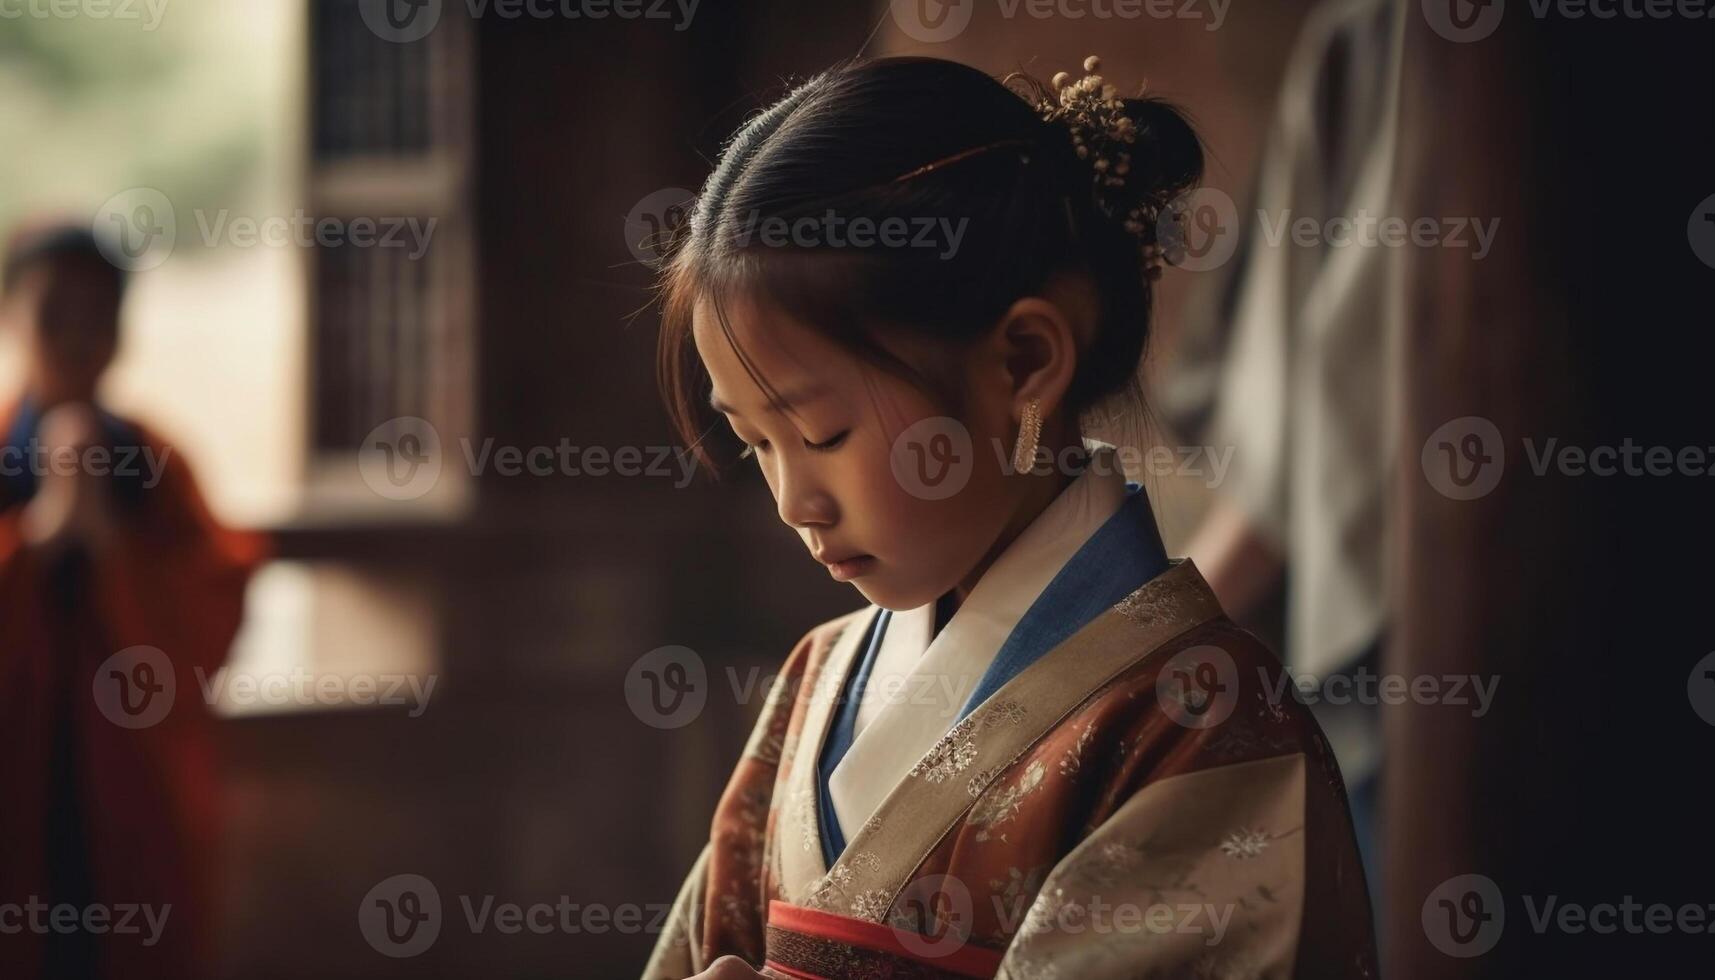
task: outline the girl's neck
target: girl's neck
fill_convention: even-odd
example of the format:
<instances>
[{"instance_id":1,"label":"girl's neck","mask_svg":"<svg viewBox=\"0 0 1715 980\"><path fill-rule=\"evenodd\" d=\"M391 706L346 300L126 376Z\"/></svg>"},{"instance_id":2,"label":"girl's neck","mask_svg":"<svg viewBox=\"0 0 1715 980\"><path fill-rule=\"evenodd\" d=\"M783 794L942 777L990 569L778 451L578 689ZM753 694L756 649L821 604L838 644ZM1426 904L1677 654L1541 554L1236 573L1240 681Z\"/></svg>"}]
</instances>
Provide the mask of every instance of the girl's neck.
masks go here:
<instances>
[{"instance_id":1,"label":"girl's neck","mask_svg":"<svg viewBox=\"0 0 1715 980\"><path fill-rule=\"evenodd\" d=\"M1050 466L1047 474L1020 476L1020 482L1024 484L1018 506L992 545L961 582L937 604L938 611L945 605L948 617L961 605L995 561L1013 542L1076 478L1077 473L1066 471L1056 464ZM1075 444L1081 448L1083 442L1073 433L1041 444L1055 461L1069 457L1061 451Z\"/></svg>"}]
</instances>

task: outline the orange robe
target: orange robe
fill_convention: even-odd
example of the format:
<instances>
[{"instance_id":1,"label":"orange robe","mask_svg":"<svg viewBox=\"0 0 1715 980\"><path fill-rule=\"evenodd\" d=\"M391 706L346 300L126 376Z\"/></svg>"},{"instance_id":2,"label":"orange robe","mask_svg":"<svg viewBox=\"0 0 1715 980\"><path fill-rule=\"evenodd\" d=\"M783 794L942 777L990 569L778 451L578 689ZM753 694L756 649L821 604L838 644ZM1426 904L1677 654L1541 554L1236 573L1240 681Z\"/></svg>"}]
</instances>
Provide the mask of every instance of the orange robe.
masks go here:
<instances>
[{"instance_id":1,"label":"orange robe","mask_svg":"<svg viewBox=\"0 0 1715 980\"><path fill-rule=\"evenodd\" d=\"M97 556L76 552L51 563L20 540L21 501L0 504L0 760L0 976L23 979L61 975L139 978L191 978L207 974L211 873L217 862L216 745L196 668L210 673L222 663L238 628L247 578L264 551L261 538L221 527L209 513L181 456L146 431L132 425L138 442L164 461L158 483L138 491L118 512L112 546ZM49 902L78 906L78 925L62 929ZM128 717L118 701L145 709ZM117 688L140 679L150 690ZM164 668L152 677L139 662Z\"/></svg>"}]
</instances>

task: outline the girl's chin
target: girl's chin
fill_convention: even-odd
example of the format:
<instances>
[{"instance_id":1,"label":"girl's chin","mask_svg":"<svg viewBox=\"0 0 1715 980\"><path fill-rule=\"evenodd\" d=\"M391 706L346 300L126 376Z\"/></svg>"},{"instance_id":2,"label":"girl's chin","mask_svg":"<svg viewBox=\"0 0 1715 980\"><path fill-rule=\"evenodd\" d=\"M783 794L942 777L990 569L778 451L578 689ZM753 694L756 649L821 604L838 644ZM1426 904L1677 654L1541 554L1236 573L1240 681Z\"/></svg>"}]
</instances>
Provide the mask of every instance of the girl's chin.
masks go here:
<instances>
[{"instance_id":1,"label":"girl's chin","mask_svg":"<svg viewBox=\"0 0 1715 980\"><path fill-rule=\"evenodd\" d=\"M938 594L918 595L919 590L894 588L882 575L872 574L855 579L850 582L870 603L893 612L904 612L922 607L933 602L938 598Z\"/></svg>"}]
</instances>

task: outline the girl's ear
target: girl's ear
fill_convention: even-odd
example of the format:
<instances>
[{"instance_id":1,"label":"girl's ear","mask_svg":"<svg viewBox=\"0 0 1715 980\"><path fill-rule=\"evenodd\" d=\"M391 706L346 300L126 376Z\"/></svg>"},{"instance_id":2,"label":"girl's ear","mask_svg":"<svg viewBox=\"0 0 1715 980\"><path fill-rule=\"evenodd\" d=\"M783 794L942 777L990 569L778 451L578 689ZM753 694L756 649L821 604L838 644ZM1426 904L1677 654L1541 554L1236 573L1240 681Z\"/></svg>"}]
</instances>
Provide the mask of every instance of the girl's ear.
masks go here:
<instances>
[{"instance_id":1,"label":"girl's ear","mask_svg":"<svg viewBox=\"0 0 1715 980\"><path fill-rule=\"evenodd\" d=\"M1078 343L1073 323L1062 305L1041 297L1026 297L1015 302L1001 318L991 336L992 352L1004 367L1013 417L1018 418L1029 400L1037 400L1043 417L1053 415L1064 401L1076 368Z\"/></svg>"}]
</instances>

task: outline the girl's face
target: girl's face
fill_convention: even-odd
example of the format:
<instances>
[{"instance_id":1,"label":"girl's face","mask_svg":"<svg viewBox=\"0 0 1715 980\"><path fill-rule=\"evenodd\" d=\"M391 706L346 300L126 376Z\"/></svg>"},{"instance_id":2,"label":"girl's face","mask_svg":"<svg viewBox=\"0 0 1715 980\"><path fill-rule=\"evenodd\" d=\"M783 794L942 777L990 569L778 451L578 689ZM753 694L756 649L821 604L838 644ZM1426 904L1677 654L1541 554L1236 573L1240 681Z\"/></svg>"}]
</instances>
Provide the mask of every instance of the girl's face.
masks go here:
<instances>
[{"instance_id":1,"label":"girl's face","mask_svg":"<svg viewBox=\"0 0 1715 980\"><path fill-rule=\"evenodd\" d=\"M956 588L985 559L1018 506L1018 489L1010 485L993 447L1011 452L1009 390L1002 365L989 364L979 356L964 363L967 415L954 424L923 391L785 316L750 302L729 303L726 313L736 342L758 375L767 381L790 411L779 411L752 377L722 329L712 303L699 301L691 320L695 344L712 381L711 402L748 446L776 501L781 520L796 531L810 554L838 581L850 581L870 602L896 611L917 608ZM942 490L917 481L908 465L896 477L896 463L923 455L942 466L949 444L972 458L952 466L968 475L960 489L938 500ZM960 426L969 434L969 444L936 437ZM934 444L913 450L912 441Z\"/></svg>"}]
</instances>

